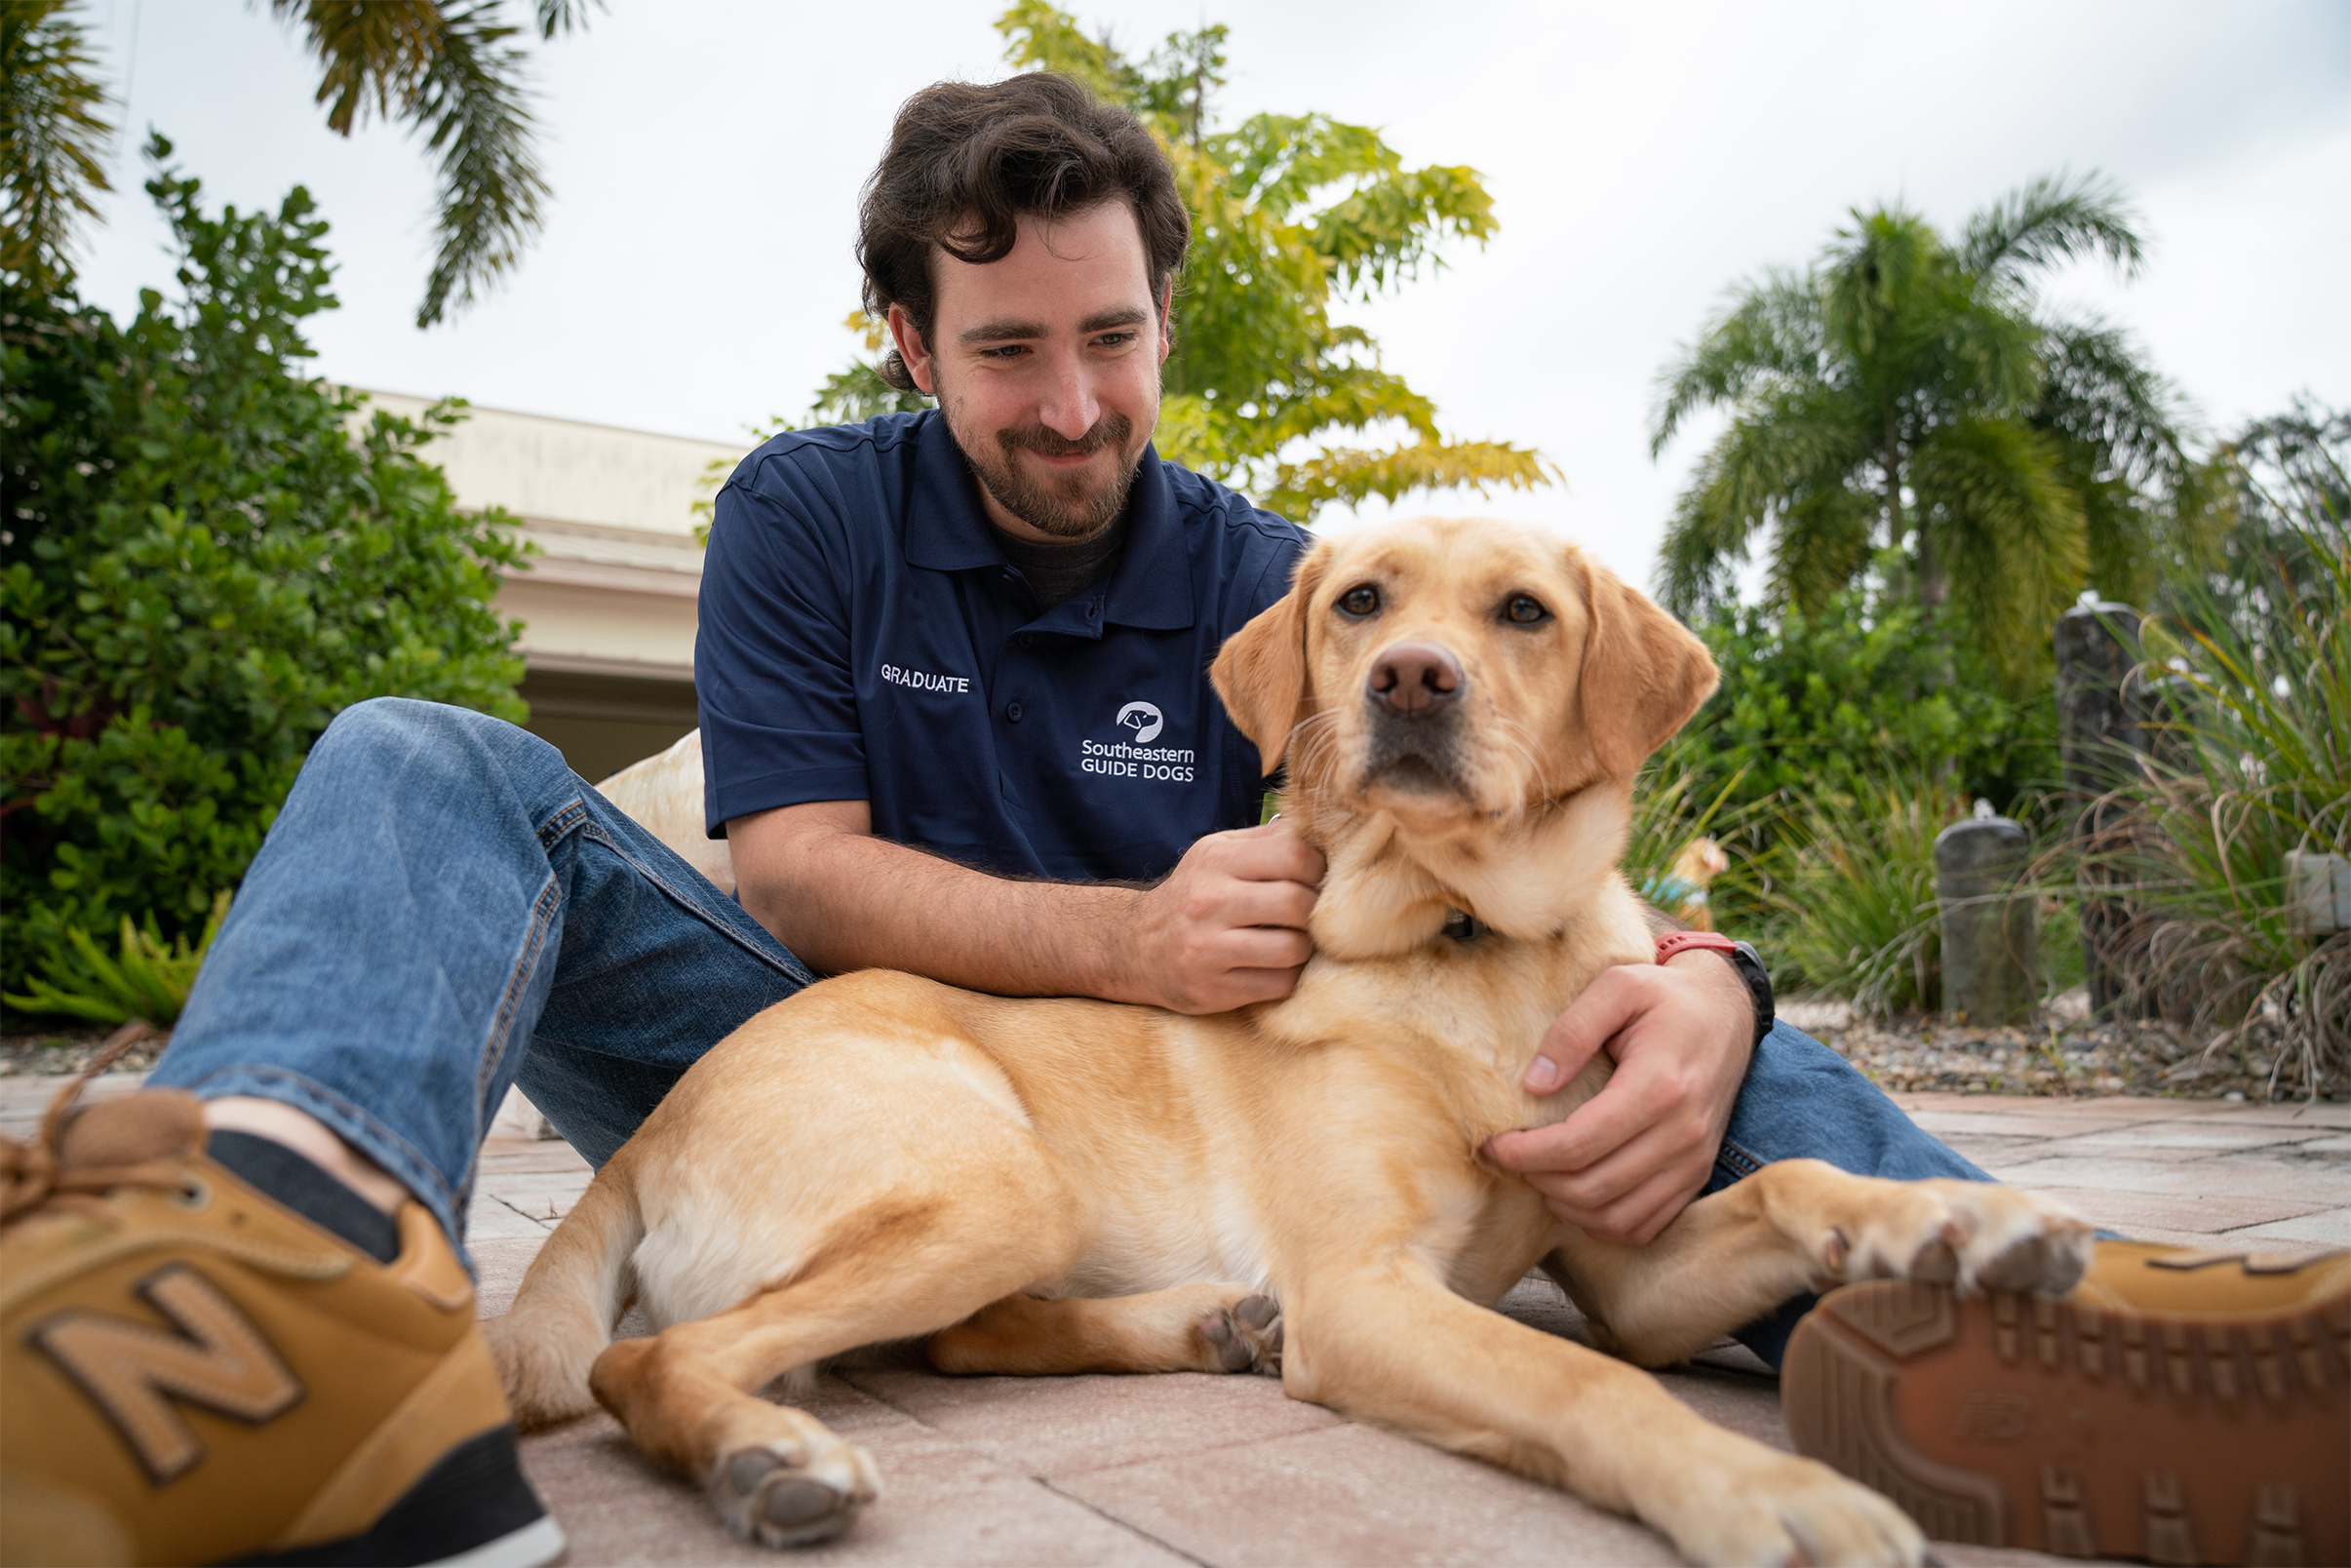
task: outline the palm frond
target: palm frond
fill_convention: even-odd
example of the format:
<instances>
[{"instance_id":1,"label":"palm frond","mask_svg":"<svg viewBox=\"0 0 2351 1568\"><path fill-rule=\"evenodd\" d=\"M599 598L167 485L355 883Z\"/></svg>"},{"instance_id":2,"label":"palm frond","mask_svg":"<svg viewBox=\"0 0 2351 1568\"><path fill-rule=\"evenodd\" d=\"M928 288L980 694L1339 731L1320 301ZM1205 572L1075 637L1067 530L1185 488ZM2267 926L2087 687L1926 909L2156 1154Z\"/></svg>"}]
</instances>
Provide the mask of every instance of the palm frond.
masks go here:
<instances>
[{"instance_id":1,"label":"palm frond","mask_svg":"<svg viewBox=\"0 0 2351 1568\"><path fill-rule=\"evenodd\" d=\"M1896 372L1910 356L1898 351L1905 337L1915 339L1918 322L1934 320L1940 312L1920 307L1948 290L1949 256L1935 229L1917 215L1900 208L1880 208L1870 211L1853 210L1854 227L1840 229L1822 259L1822 314L1824 337L1831 349L1859 369L1877 365Z\"/></svg>"},{"instance_id":2,"label":"palm frond","mask_svg":"<svg viewBox=\"0 0 2351 1568\"><path fill-rule=\"evenodd\" d=\"M551 193L529 139L531 121L522 81L524 56L504 43L517 29L500 21L495 0L487 0L445 18L441 46L418 95L413 117L432 128L427 145L442 154L436 196L439 249L416 323L421 328L442 320L452 298L460 306L472 303L492 280L512 268L543 223L541 204Z\"/></svg>"},{"instance_id":3,"label":"palm frond","mask_svg":"<svg viewBox=\"0 0 2351 1568\"><path fill-rule=\"evenodd\" d=\"M65 15L65 0L14 0L0 8L0 270L18 275L42 293L71 276L70 255L76 222L99 216L92 194L110 190L102 161L115 127L102 114L107 96L91 72L95 64L80 22Z\"/></svg>"},{"instance_id":4,"label":"palm frond","mask_svg":"<svg viewBox=\"0 0 2351 1568\"><path fill-rule=\"evenodd\" d=\"M1659 455L1689 413L1701 409L1735 403L1766 382L1816 380L1823 374L1821 298L1812 280L1787 269L1774 269L1734 294L1732 303L1709 322L1696 343L1684 346L1661 373L1651 422L1650 455Z\"/></svg>"},{"instance_id":5,"label":"palm frond","mask_svg":"<svg viewBox=\"0 0 2351 1568\"><path fill-rule=\"evenodd\" d=\"M2093 171L2077 179L2058 175L2041 176L1970 218L1960 252L1964 268L1997 293L2024 287L2028 275L2079 257L2102 255L2127 277L2135 275L2143 259L2143 243L2136 228L2137 215L2124 202L2119 185Z\"/></svg>"},{"instance_id":6,"label":"palm frond","mask_svg":"<svg viewBox=\"0 0 2351 1568\"><path fill-rule=\"evenodd\" d=\"M409 117L443 41L445 20L437 0L272 0L272 12L282 20L299 20L309 50L323 66L315 102L329 105L328 128L346 137L371 114L388 120Z\"/></svg>"},{"instance_id":7,"label":"palm frond","mask_svg":"<svg viewBox=\"0 0 2351 1568\"><path fill-rule=\"evenodd\" d=\"M1817 496L1845 491L1857 468L1872 459L1874 435L1861 409L1838 386L1817 382L1772 388L1745 399L1739 416L1704 459L1668 524L1662 559L1663 599L1676 614L1693 615L1715 603L1726 570L1744 559L1753 535ZM1792 556L1781 570L1809 578L1815 568L1794 564Z\"/></svg>"},{"instance_id":8,"label":"palm frond","mask_svg":"<svg viewBox=\"0 0 2351 1568\"><path fill-rule=\"evenodd\" d=\"M606 9L605 0L537 0L536 8L539 32L543 39L552 40L560 33L585 30L591 8L598 11Z\"/></svg>"},{"instance_id":9,"label":"palm frond","mask_svg":"<svg viewBox=\"0 0 2351 1568\"><path fill-rule=\"evenodd\" d=\"M1874 530L1882 512L1879 496L1846 484L1814 487L1780 509L1770 581L1775 598L1808 615L1819 613L1870 565Z\"/></svg>"},{"instance_id":10,"label":"palm frond","mask_svg":"<svg viewBox=\"0 0 2351 1568\"><path fill-rule=\"evenodd\" d=\"M2082 506L2051 438L2017 420L1974 417L1940 427L1918 449L1912 467L1924 526L1933 530L1956 599L1979 648L1991 663L2015 680L2035 667L2056 616L2075 595L2088 569L2088 550Z\"/></svg>"}]
</instances>

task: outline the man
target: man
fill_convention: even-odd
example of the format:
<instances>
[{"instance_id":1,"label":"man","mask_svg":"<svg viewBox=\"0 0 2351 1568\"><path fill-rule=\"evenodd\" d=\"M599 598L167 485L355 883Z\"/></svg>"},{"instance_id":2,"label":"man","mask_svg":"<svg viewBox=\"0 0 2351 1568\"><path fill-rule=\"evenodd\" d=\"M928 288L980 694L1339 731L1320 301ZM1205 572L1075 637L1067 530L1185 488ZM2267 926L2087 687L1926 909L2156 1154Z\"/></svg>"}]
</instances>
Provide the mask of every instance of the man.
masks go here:
<instances>
[{"instance_id":1,"label":"man","mask_svg":"<svg viewBox=\"0 0 2351 1568\"><path fill-rule=\"evenodd\" d=\"M1288 994L1304 961L1319 857L1277 823L1252 828L1264 780L1201 674L1219 643L1281 594L1304 536L1149 449L1188 224L1164 161L1142 128L1058 78L1036 75L990 87L939 86L909 101L865 199L861 252L905 381L940 399L939 412L778 439L747 457L718 501L697 657L712 828L731 841L741 902L725 898L516 727L452 709L385 700L349 710L321 738L250 875L154 1082L200 1096L144 1095L89 1112L37 1150L10 1150L5 1552L9 1560L545 1562L563 1544L525 1483L455 1249L482 1135L512 1080L595 1162L608 1157L689 1064L740 1021L828 971L885 964L1005 995L1088 995L1205 1012ZM1491 1152L1596 1235L1646 1240L1700 1190L1796 1153L1886 1174L1976 1174L1827 1052L1782 1027L1719 953L1608 974L1549 1032L1527 1082L1548 1093L1605 1043L1620 1065L1612 1086L1558 1127L1498 1138ZM1752 1342L1776 1355L1785 1322L1758 1326Z\"/></svg>"}]
</instances>

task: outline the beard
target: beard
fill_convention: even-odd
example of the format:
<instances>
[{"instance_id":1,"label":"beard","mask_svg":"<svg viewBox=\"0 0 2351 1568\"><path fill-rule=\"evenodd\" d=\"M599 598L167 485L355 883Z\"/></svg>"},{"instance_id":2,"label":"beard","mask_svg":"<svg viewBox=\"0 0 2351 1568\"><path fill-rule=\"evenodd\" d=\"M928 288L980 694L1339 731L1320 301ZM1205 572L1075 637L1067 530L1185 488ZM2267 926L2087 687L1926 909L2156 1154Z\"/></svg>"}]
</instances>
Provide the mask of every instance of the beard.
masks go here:
<instances>
[{"instance_id":1,"label":"beard","mask_svg":"<svg viewBox=\"0 0 2351 1568\"><path fill-rule=\"evenodd\" d=\"M982 487L1010 514L1056 540L1078 541L1094 535L1114 522L1124 508L1140 460L1140 450L1128 451L1134 425L1123 413L1107 412L1079 438L1070 440L1040 424L997 430L992 442L967 440L950 410L948 427ZM1035 478L1021 467L1017 455L1026 450L1048 455L1086 455L1107 449L1115 455L1112 470L1106 477L1086 470Z\"/></svg>"}]
</instances>

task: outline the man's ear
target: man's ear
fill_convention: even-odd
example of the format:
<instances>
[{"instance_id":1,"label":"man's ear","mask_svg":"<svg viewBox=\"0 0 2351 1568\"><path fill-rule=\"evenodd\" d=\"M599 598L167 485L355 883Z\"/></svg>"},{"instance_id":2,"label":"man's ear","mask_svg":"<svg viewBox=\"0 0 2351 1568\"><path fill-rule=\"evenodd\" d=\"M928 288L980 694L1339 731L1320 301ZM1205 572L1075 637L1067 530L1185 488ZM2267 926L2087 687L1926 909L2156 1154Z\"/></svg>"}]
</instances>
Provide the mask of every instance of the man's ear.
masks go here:
<instances>
[{"instance_id":1,"label":"man's ear","mask_svg":"<svg viewBox=\"0 0 2351 1568\"><path fill-rule=\"evenodd\" d=\"M886 309L886 324L889 333L910 377L922 394L936 397L930 355L921 333L903 307L893 302Z\"/></svg>"},{"instance_id":2,"label":"man's ear","mask_svg":"<svg viewBox=\"0 0 2351 1568\"><path fill-rule=\"evenodd\" d=\"M1305 631L1307 608L1332 548L1328 540L1316 544L1300 562L1288 594L1261 612L1224 644L1210 669L1210 681L1234 723L1261 751L1262 776L1271 776L1279 768L1293 730L1302 718L1310 693Z\"/></svg>"},{"instance_id":3,"label":"man's ear","mask_svg":"<svg viewBox=\"0 0 2351 1568\"><path fill-rule=\"evenodd\" d=\"M1570 546L1569 568L1585 576L1589 622L1578 699L1586 731L1598 765L1608 776L1626 780L1694 715L1719 685L1719 673L1705 646L1687 628L1611 571Z\"/></svg>"}]
</instances>

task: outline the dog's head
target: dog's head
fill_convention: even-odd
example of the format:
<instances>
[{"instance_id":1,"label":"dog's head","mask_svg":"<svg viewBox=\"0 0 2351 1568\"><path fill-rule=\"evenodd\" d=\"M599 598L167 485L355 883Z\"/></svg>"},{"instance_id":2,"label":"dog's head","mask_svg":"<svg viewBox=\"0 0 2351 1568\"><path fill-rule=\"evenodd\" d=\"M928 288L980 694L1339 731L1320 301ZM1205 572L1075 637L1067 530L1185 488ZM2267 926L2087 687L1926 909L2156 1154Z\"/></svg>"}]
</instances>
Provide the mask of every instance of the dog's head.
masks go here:
<instances>
[{"instance_id":1,"label":"dog's head","mask_svg":"<svg viewBox=\"0 0 2351 1568\"><path fill-rule=\"evenodd\" d=\"M1259 748L1268 773L1289 759L1290 807L1327 831L1342 817L1391 819L1402 849L1450 843L1469 852L1594 791L1624 804L1640 764L1678 729L1715 688L1717 672L1702 642L1584 552L1530 528L1489 521L1416 518L1317 544L1301 563L1290 593L1228 641L1212 667L1212 681L1235 724Z\"/></svg>"}]
</instances>

